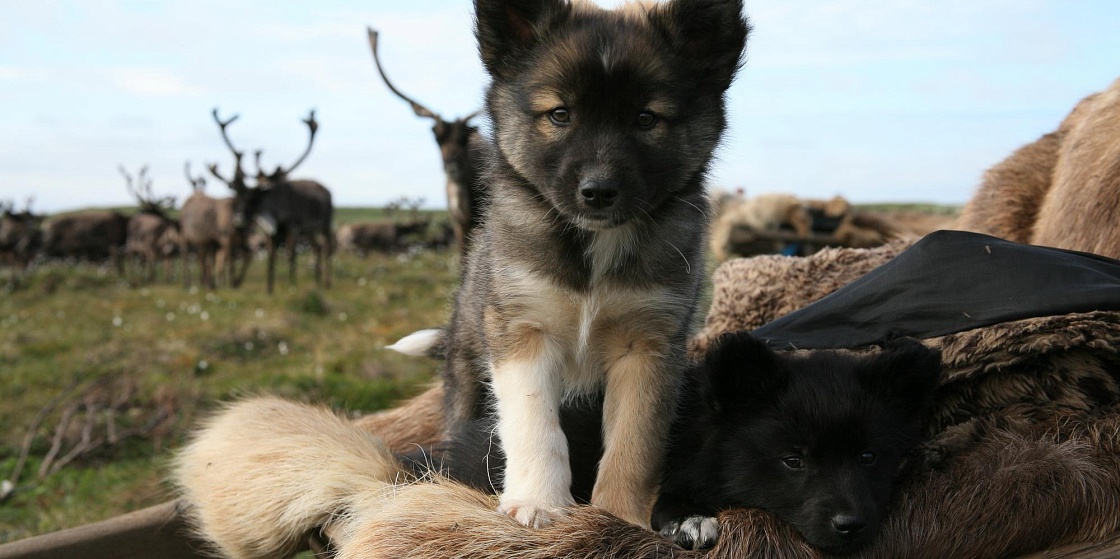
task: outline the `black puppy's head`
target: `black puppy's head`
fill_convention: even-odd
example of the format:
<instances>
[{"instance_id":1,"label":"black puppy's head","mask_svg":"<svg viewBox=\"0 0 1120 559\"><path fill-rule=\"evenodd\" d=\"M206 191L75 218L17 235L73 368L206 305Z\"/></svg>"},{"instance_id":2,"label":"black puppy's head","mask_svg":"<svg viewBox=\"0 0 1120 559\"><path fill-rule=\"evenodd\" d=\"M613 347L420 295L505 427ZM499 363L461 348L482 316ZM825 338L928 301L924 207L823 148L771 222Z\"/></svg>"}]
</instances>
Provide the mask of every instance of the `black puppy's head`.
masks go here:
<instances>
[{"instance_id":1,"label":"black puppy's head","mask_svg":"<svg viewBox=\"0 0 1120 559\"><path fill-rule=\"evenodd\" d=\"M706 361L709 383L705 392L720 448L723 489L731 503L765 509L793 525L809 543L832 553L849 553L868 543L877 533L891 495L896 475L904 455L920 441L935 388L940 378L940 354L909 338L890 342L879 354L859 356L835 351L816 351L803 355L777 354L747 333L727 334Z\"/></svg>"},{"instance_id":2,"label":"black puppy's head","mask_svg":"<svg viewBox=\"0 0 1120 559\"><path fill-rule=\"evenodd\" d=\"M532 190L567 220L586 230L602 230L653 214L663 201L675 194L698 189L725 124L723 96L740 64L748 29L742 13L742 0L673 0L664 4L634 3L609 12L587 2L556 0L476 0L477 35L481 57L492 79L486 98L499 154Z\"/></svg>"}]
</instances>

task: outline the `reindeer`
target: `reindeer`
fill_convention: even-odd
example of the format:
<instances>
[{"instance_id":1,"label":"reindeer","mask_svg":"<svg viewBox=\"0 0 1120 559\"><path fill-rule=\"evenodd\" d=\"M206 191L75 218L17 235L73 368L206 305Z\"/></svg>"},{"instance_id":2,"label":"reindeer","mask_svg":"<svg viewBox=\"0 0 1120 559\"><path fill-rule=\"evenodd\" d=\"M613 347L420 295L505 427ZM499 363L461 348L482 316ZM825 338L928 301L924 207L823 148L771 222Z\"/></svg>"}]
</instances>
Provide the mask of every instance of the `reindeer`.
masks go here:
<instances>
[{"instance_id":1,"label":"reindeer","mask_svg":"<svg viewBox=\"0 0 1120 559\"><path fill-rule=\"evenodd\" d=\"M16 277L21 276L42 245L43 234L41 227L44 216L32 213L30 199L23 212L16 212L14 202L0 202L0 263L6 262L11 264L15 270Z\"/></svg>"},{"instance_id":2,"label":"reindeer","mask_svg":"<svg viewBox=\"0 0 1120 559\"><path fill-rule=\"evenodd\" d=\"M162 260L165 265L165 276L169 278L169 259L178 251L180 222L170 217L168 213L174 206L175 197L169 196L157 199L152 192L151 181L147 176L148 166L142 166L135 179L122 165L117 168L126 181L127 190L138 202L138 213L132 216L128 223L125 250L126 259L139 261L141 276L147 270L147 283L155 282L157 264Z\"/></svg>"},{"instance_id":3,"label":"reindeer","mask_svg":"<svg viewBox=\"0 0 1120 559\"><path fill-rule=\"evenodd\" d=\"M337 245L342 249L359 253L363 258L370 252L392 253L414 246L423 244L415 242L415 237L424 233L430 226L430 217L419 214L419 207L423 205L424 198L412 199L403 197L387 204L385 208L386 221L348 224L340 226L336 234ZM395 220L395 216L400 209L408 206L410 218L403 222Z\"/></svg>"},{"instance_id":4,"label":"reindeer","mask_svg":"<svg viewBox=\"0 0 1120 559\"><path fill-rule=\"evenodd\" d=\"M271 173L265 173L260 166L261 150L256 151L257 186L251 187L246 183L241 164L244 152L237 150L228 136L227 128L238 116L222 122L215 107L212 114L220 129L224 141L234 156L236 165L233 176L228 180L219 173L216 165L209 165L210 172L234 191L234 222L241 232L254 222L268 237L267 250L267 293L273 293L276 248L279 242L286 242L289 254L289 280L294 284L296 275L296 251L298 238L305 237L311 242L315 256L315 275L317 284L330 287L331 280L330 259L333 249L332 221L333 217L332 197L328 189L314 180L290 180L290 173L300 165L310 153L318 127L313 110L303 122L309 127L309 139L305 151L294 163L286 167L277 165Z\"/></svg>"},{"instance_id":5,"label":"reindeer","mask_svg":"<svg viewBox=\"0 0 1120 559\"><path fill-rule=\"evenodd\" d=\"M371 223L353 223L340 226L336 233L336 244L340 249L358 253L364 258L372 251L387 253L395 252L400 248L397 230L397 224L390 222L373 222Z\"/></svg>"},{"instance_id":6,"label":"reindeer","mask_svg":"<svg viewBox=\"0 0 1120 559\"><path fill-rule=\"evenodd\" d=\"M217 199L204 194L206 179L202 176L195 178L191 173L189 160L185 165L185 174L192 187L193 193L184 203L180 211L180 248L185 286L190 287L190 278L188 262L191 249L198 255L200 270L200 282L204 287L216 288L216 278L224 272L230 285L237 288L243 279L251 257L243 246L245 235L234 226L234 198ZM242 266L239 273L235 269L234 264L238 256L242 256Z\"/></svg>"},{"instance_id":7,"label":"reindeer","mask_svg":"<svg viewBox=\"0 0 1120 559\"><path fill-rule=\"evenodd\" d=\"M401 199L401 205L408 207L409 211L409 218L406 222L397 224L397 234L402 240L411 237L423 237L430 225L431 219L429 215L420 213L419 209L423 204L426 199L422 198L411 199L406 197Z\"/></svg>"},{"instance_id":8,"label":"reindeer","mask_svg":"<svg viewBox=\"0 0 1120 559\"><path fill-rule=\"evenodd\" d=\"M108 260L114 265L120 275L124 277L123 260L123 251L127 236L129 216L115 211L90 211L53 218L47 222L44 238L44 252L48 257L70 258L98 262Z\"/></svg>"},{"instance_id":9,"label":"reindeer","mask_svg":"<svg viewBox=\"0 0 1120 559\"><path fill-rule=\"evenodd\" d=\"M455 236L461 255L466 253L472 231L481 223L483 206L487 191L481 179L480 167L484 158L485 144L477 127L468 123L482 112L478 111L453 121L444 120L441 116L402 93L390 82L380 63L378 53L378 32L367 27L369 40L377 70L390 91L410 105L417 116L433 119L434 123L432 129L440 149L444 166L449 211Z\"/></svg>"}]
</instances>

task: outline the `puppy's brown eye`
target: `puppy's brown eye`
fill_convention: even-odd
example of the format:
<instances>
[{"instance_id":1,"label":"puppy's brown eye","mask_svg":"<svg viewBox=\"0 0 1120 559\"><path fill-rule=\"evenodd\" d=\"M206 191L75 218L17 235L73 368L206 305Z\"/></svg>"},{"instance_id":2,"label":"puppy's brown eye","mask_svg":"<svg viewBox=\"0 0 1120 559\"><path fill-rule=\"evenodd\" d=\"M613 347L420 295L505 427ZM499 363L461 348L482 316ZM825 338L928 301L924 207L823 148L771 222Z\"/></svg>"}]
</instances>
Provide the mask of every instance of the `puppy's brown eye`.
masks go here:
<instances>
[{"instance_id":1,"label":"puppy's brown eye","mask_svg":"<svg viewBox=\"0 0 1120 559\"><path fill-rule=\"evenodd\" d=\"M870 465L874 464L877 459L877 455L870 451L864 451L860 456L860 462L864 465Z\"/></svg>"},{"instance_id":2,"label":"puppy's brown eye","mask_svg":"<svg viewBox=\"0 0 1120 559\"><path fill-rule=\"evenodd\" d=\"M805 464L803 460L800 456L793 455L782 458L782 463L788 468L792 470L801 470L805 469Z\"/></svg>"},{"instance_id":3,"label":"puppy's brown eye","mask_svg":"<svg viewBox=\"0 0 1120 559\"><path fill-rule=\"evenodd\" d=\"M658 122L658 118L652 112L644 111L640 112L637 118L637 123L640 127L645 128L649 128L653 126Z\"/></svg>"},{"instance_id":4,"label":"puppy's brown eye","mask_svg":"<svg viewBox=\"0 0 1120 559\"><path fill-rule=\"evenodd\" d=\"M558 125L565 125L570 123L571 116L569 110L564 107L559 107L554 109L548 113L549 118L552 123Z\"/></svg>"}]
</instances>

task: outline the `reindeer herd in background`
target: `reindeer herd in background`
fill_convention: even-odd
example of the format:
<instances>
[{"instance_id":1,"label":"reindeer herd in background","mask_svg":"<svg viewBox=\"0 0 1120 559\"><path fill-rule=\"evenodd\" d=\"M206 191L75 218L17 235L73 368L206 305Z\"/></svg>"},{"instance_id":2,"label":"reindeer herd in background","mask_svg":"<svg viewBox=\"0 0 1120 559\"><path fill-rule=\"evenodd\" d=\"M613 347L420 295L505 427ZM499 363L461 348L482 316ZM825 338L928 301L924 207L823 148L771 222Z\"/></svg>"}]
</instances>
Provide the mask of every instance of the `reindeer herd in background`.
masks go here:
<instances>
[{"instance_id":1,"label":"reindeer herd in background","mask_svg":"<svg viewBox=\"0 0 1120 559\"><path fill-rule=\"evenodd\" d=\"M133 282L154 282L160 262L168 278L175 258L181 259L184 285L191 285L188 262L193 256L198 262L200 284L213 289L221 282L237 288L243 281L255 248L261 248L266 255L268 293L274 290L276 252L282 243L288 250L289 281L295 282L297 247L304 243L312 248L316 284L329 288L331 281L331 257L337 246L360 253L401 251L411 246L441 247L455 242L465 254L471 230L480 223L484 193L477 173L483 147L477 127L469 123L479 112L450 122L400 92L388 79L377 56L377 31L367 30L377 70L390 90L410 104L418 116L434 119L433 131L441 152L445 172L450 223L428 236L430 218L420 216L420 200L401 199L385 208L390 217L405 205L411 209L411 218L403 222L347 224L332 232L334 208L330 190L315 180L291 178L291 173L309 156L319 125L312 110L304 122L310 132L306 149L294 163L268 171L261 166L262 149L254 151L255 174L249 175L243 167L247 152L236 147L227 130L239 115L223 120L216 109L211 114L233 159L233 169L225 175L216 163L206 166L212 176L228 186L234 196L218 199L205 193L206 177L193 175L188 161L184 170L193 192L175 213L173 197L156 198L145 166L134 176L121 167L128 191L137 202L137 213L131 216L115 211L93 211L50 218L30 212L30 203L19 213L12 202L0 201L0 264L12 264L18 277L37 255L97 262L108 261Z\"/></svg>"},{"instance_id":2,"label":"reindeer herd in background","mask_svg":"<svg viewBox=\"0 0 1120 559\"><path fill-rule=\"evenodd\" d=\"M388 222L347 224L332 232L334 209L330 191L318 181L290 177L310 154L319 126L313 110L303 121L309 132L306 149L293 163L267 171L261 165L262 149L254 152L255 175L243 170L246 152L236 147L227 130L239 115L223 120L216 109L211 114L234 161L228 176L215 164L208 165L209 173L233 191L232 197L215 198L205 193L206 177L192 174L189 161L184 170L193 192L175 213L173 197L156 198L145 166L134 176L120 166L128 190L137 203L137 212L131 216L115 211L93 211L50 218L32 212L30 199L20 212L12 201L0 200L0 265L10 265L17 281L36 256L110 262L133 282L154 282L159 264L169 279L174 259L181 260L183 284L191 286L188 260L197 259L201 286L214 289L220 282L236 287L242 283L252 257L259 250L267 256L267 292L273 292L276 253L282 243L288 249L289 281L295 283L297 248L302 242L311 247L317 285L331 286L331 258L336 247L366 255L371 252L397 252L413 246L441 247L456 243L462 256L467 250L472 231L480 224L487 191L479 173L487 144L472 121L481 111L450 121L401 92L389 81L378 55L378 32L366 29L376 69L389 90L410 105L415 115L433 120L432 130L443 158L449 221L432 234L430 217L418 211L423 200L400 199L385 207L389 217L408 206L409 219ZM805 254L826 246L870 247L902 237L921 235L939 228L956 228L987 233L1013 240L1120 256L1120 170L1099 164L1120 161L1120 138L1101 132L1120 121L1120 79L1106 90L1083 99L1056 131L1021 149L985 173L984 181L957 221L951 216L882 215L857 210L839 196L830 200L801 200L789 194L765 194L747 198L741 193L715 195L712 247L716 259L769 252ZM1067 219L1072 211L1083 218Z\"/></svg>"}]
</instances>

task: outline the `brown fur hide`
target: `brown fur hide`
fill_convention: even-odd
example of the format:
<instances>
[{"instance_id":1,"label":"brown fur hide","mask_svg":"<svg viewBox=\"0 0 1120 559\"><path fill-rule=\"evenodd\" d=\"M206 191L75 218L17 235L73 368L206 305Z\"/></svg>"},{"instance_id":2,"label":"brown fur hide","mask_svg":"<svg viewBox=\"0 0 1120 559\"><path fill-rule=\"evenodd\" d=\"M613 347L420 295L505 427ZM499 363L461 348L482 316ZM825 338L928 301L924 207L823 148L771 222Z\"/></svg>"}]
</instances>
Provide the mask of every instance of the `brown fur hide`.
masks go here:
<instances>
[{"instance_id":1,"label":"brown fur hide","mask_svg":"<svg viewBox=\"0 0 1120 559\"><path fill-rule=\"evenodd\" d=\"M985 173L982 184L963 210L957 226L962 229L990 234L1014 241L1091 252L1120 259L1120 171L1120 80L1116 80L1106 91L1088 96L1079 103L1055 131L1021 148Z\"/></svg>"},{"instance_id":2,"label":"brown fur hide","mask_svg":"<svg viewBox=\"0 0 1120 559\"><path fill-rule=\"evenodd\" d=\"M942 349L946 376L930 428L931 438L904 469L893 506L877 541L853 558L1006 558L1070 543L1102 540L1120 531L1120 428L1120 312L1095 312L1023 320L935 338L927 342ZM547 529L528 530L495 511L491 498L448 482L400 486L377 515L369 516L339 555L344 558L604 558L701 557L590 507L579 507ZM716 272L714 297L705 329L693 341L696 350L721 331L755 327L818 299L896 255L907 243L895 243L874 249L831 249L806 258L761 257L728 261ZM709 558L818 558L823 554L807 545L791 528L761 510L733 510L721 514L721 538ZM415 418L430 418L439 400L437 387L399 409L419 413Z\"/></svg>"}]
</instances>

